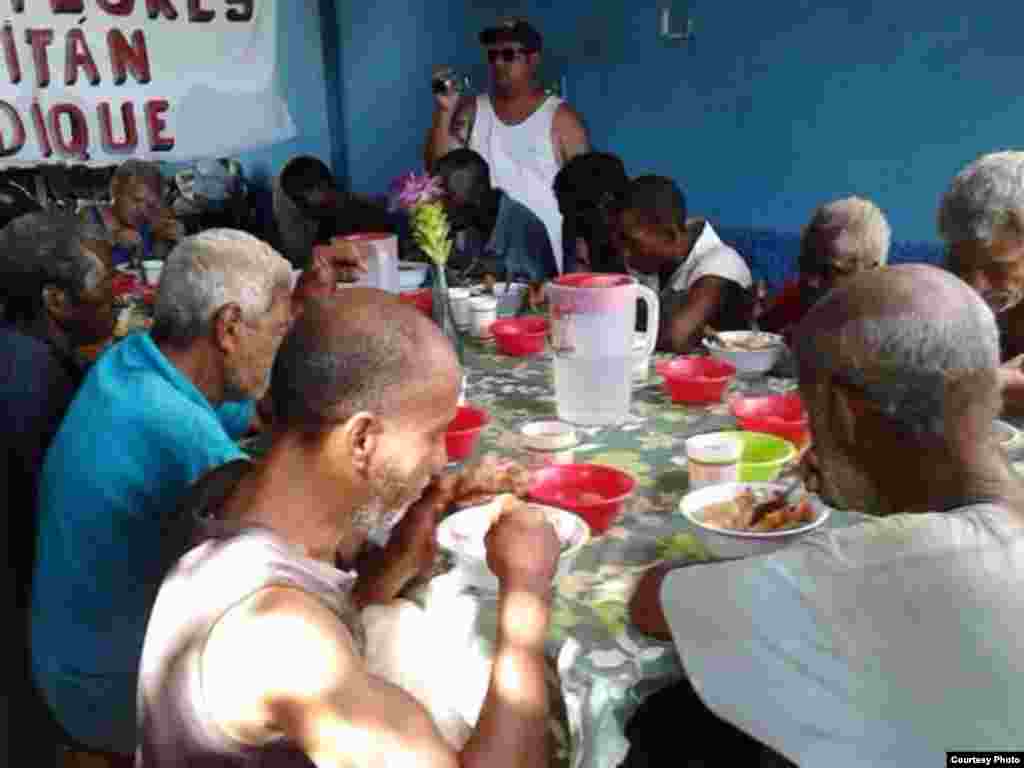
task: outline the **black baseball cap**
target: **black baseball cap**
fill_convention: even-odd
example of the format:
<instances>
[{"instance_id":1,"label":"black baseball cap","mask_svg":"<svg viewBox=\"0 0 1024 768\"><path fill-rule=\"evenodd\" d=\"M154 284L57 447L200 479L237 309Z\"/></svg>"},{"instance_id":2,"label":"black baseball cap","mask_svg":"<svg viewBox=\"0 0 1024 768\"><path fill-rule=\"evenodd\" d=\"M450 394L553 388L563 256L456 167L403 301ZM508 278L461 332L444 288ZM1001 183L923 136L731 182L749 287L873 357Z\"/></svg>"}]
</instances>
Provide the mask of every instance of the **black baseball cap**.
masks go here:
<instances>
[{"instance_id":1,"label":"black baseball cap","mask_svg":"<svg viewBox=\"0 0 1024 768\"><path fill-rule=\"evenodd\" d=\"M479 36L479 40L482 45L492 45L499 42L518 42L528 51L534 52L542 50L542 38L539 32L527 20L520 18L510 18L499 21L496 25L484 29Z\"/></svg>"}]
</instances>

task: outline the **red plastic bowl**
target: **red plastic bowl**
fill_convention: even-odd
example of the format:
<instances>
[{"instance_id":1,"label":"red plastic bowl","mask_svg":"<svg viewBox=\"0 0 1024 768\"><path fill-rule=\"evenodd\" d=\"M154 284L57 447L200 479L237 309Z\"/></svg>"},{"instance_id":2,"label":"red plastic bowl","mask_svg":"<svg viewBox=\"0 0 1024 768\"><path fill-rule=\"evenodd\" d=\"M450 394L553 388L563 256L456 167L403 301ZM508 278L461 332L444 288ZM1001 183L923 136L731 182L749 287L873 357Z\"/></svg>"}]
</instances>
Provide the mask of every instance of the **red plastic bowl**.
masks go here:
<instances>
[{"instance_id":1,"label":"red plastic bowl","mask_svg":"<svg viewBox=\"0 0 1024 768\"><path fill-rule=\"evenodd\" d=\"M530 499L539 503L572 511L586 521L595 535L605 532L620 514L623 502L635 489L636 481L630 474L609 466L594 464L559 464L538 469L532 475L528 491Z\"/></svg>"},{"instance_id":2,"label":"red plastic bowl","mask_svg":"<svg viewBox=\"0 0 1024 768\"><path fill-rule=\"evenodd\" d=\"M665 387L674 403L703 404L720 402L725 389L736 374L736 367L725 361L709 357L695 356L683 356L667 361L656 363L656 370L664 379Z\"/></svg>"},{"instance_id":3,"label":"red plastic bowl","mask_svg":"<svg viewBox=\"0 0 1024 768\"><path fill-rule=\"evenodd\" d=\"M498 348L502 353L513 356L527 356L541 353L544 348L549 325L546 319L539 317L525 317L500 319L491 324L491 330Z\"/></svg>"},{"instance_id":4,"label":"red plastic bowl","mask_svg":"<svg viewBox=\"0 0 1024 768\"><path fill-rule=\"evenodd\" d=\"M489 415L485 410L472 406L459 406L455 417L449 425L446 435L446 450L450 461L460 461L465 459L473 453L481 431L489 421Z\"/></svg>"},{"instance_id":5,"label":"red plastic bowl","mask_svg":"<svg viewBox=\"0 0 1024 768\"><path fill-rule=\"evenodd\" d=\"M412 291L402 292L399 297L401 301L413 304L427 316L432 318L433 300L432 288L423 288Z\"/></svg>"},{"instance_id":6,"label":"red plastic bowl","mask_svg":"<svg viewBox=\"0 0 1024 768\"><path fill-rule=\"evenodd\" d=\"M807 414L800 396L794 393L761 396L735 397L730 404L731 409L741 428L745 430L768 433L787 439L799 448L805 444L809 437L809 431Z\"/></svg>"}]
</instances>

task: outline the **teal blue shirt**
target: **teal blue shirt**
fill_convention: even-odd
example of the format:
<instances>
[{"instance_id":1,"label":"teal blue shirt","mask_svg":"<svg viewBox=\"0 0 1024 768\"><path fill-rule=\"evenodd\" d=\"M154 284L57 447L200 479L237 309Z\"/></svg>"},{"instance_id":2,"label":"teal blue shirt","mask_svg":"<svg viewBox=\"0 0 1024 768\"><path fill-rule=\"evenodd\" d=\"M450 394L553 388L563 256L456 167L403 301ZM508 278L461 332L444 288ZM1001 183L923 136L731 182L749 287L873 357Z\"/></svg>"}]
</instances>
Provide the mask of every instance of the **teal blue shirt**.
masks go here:
<instances>
[{"instance_id":1,"label":"teal blue shirt","mask_svg":"<svg viewBox=\"0 0 1024 768\"><path fill-rule=\"evenodd\" d=\"M191 522L175 518L176 502L183 491L208 469L243 455L236 444L252 417L253 403L228 404L218 412L198 389L161 353L148 334L134 334L104 353L86 377L48 451L39 482L39 533L32 610L32 646L34 674L59 721L74 738L93 748L129 753L134 750L135 708L137 671L148 615L165 572L187 548Z\"/></svg>"}]
</instances>

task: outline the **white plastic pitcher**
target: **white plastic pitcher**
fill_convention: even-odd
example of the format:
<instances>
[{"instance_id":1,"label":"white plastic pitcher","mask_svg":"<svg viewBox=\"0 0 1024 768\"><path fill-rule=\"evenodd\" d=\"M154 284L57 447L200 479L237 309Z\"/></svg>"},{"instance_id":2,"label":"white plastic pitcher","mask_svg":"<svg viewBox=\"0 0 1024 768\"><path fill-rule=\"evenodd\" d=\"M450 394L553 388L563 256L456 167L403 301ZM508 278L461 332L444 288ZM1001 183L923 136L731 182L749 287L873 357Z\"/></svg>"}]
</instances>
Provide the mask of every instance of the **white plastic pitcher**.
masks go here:
<instances>
[{"instance_id":1,"label":"white plastic pitcher","mask_svg":"<svg viewBox=\"0 0 1024 768\"><path fill-rule=\"evenodd\" d=\"M360 233L331 239L332 247L354 247L363 255L367 268L366 274L361 276L356 284L381 289L397 295L400 291L397 236L386 233Z\"/></svg>"},{"instance_id":2,"label":"white plastic pitcher","mask_svg":"<svg viewBox=\"0 0 1024 768\"><path fill-rule=\"evenodd\" d=\"M613 274L575 273L562 276L547 284L546 289L549 305L557 414L560 420L579 425L608 425L621 423L628 418L631 400L637 298L647 304L647 327L643 348L648 356L654 351L659 325L659 299L654 292L627 275Z\"/></svg>"}]
</instances>

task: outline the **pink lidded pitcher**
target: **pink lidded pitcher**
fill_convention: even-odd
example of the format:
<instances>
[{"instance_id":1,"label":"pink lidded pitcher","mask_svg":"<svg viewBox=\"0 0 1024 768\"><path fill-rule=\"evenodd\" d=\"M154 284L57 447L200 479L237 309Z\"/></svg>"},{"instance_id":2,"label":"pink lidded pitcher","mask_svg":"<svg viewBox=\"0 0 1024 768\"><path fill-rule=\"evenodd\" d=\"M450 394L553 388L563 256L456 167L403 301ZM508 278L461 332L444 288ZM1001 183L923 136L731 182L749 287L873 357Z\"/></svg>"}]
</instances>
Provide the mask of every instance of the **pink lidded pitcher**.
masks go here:
<instances>
[{"instance_id":1,"label":"pink lidded pitcher","mask_svg":"<svg viewBox=\"0 0 1024 768\"><path fill-rule=\"evenodd\" d=\"M657 294L628 275L616 274L572 273L557 278L545 286L549 306L557 414L560 420L579 425L609 425L622 423L628 418L631 402L637 298L647 304L647 328L643 340L643 349L648 356L654 351L659 325L659 302Z\"/></svg>"}]
</instances>

